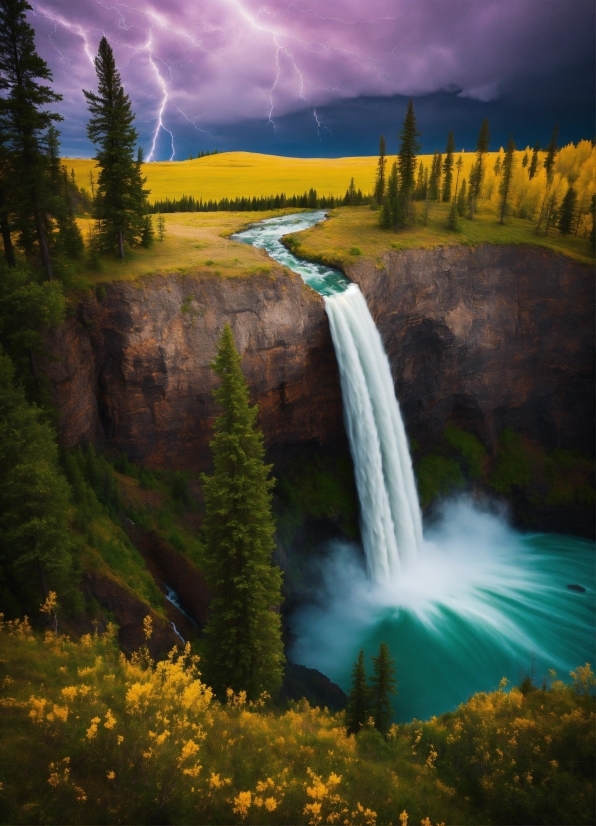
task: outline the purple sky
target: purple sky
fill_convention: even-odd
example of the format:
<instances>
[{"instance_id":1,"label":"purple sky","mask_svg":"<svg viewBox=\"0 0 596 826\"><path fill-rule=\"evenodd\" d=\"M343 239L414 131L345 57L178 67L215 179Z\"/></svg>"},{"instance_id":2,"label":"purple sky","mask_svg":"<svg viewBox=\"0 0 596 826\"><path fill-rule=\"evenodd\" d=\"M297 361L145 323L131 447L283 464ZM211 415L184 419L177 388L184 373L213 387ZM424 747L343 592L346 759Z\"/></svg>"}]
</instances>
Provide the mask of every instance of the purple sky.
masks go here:
<instances>
[{"instance_id":1,"label":"purple sky","mask_svg":"<svg viewBox=\"0 0 596 826\"><path fill-rule=\"evenodd\" d=\"M592 0L319 0L291 3L273 0L131 0L130 4L111 0L30 0L38 48L54 72L55 86L63 95L63 146L70 154L89 155L92 150L85 137L86 108L81 88L95 89L96 79L92 61L103 33L110 42L137 115L137 125L147 157L160 159L185 156L202 148L258 148L260 139L265 151L283 151L299 133L305 146L321 147L321 154L344 154L352 142L356 150L358 130L362 101L375 101L376 115L371 117L371 151L378 140L378 126L384 129L383 100L392 105L395 133L401 120L394 101L411 96L423 103L448 95L456 111L499 111L505 106L535 105L538 97L544 110L569 104L569 92L576 110L590 102L594 10ZM575 87L587 78L584 98L576 88L565 94L565 77ZM524 105L520 87L526 86L528 99ZM553 89L550 101L541 79ZM455 124L444 123L444 133Z\"/></svg>"}]
</instances>

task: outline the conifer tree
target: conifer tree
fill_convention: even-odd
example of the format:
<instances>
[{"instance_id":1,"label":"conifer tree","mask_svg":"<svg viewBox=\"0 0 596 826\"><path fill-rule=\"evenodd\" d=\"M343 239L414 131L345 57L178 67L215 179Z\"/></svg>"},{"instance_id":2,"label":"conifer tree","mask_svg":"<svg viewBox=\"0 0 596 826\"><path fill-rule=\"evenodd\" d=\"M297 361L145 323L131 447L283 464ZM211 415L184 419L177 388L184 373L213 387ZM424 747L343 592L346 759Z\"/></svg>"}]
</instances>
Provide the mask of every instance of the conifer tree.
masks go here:
<instances>
[{"instance_id":1,"label":"conifer tree","mask_svg":"<svg viewBox=\"0 0 596 826\"><path fill-rule=\"evenodd\" d=\"M443 163L443 179L442 198L443 202L449 202L451 197L453 178L454 156L455 146L453 133L451 130L448 135L445 159Z\"/></svg>"},{"instance_id":2,"label":"conifer tree","mask_svg":"<svg viewBox=\"0 0 596 826\"><path fill-rule=\"evenodd\" d=\"M0 129L4 149L10 158L5 190L9 203L5 210L13 214L13 225L18 234L18 243L29 257L38 249L45 275L51 280L53 273L48 235L51 230L47 216L49 212L47 157L43 143L45 133L52 124L62 119L57 113L49 111L46 107L61 100L62 96L54 92L42 81L52 81L52 75L46 63L36 52L33 29L27 21L26 12L33 9L26 0L0 0L0 93ZM5 254L10 264L11 255L5 239Z\"/></svg>"},{"instance_id":3,"label":"conifer tree","mask_svg":"<svg viewBox=\"0 0 596 826\"><path fill-rule=\"evenodd\" d=\"M521 161L522 168L526 169L528 167L529 159L527 151L523 155L522 162Z\"/></svg>"},{"instance_id":4,"label":"conifer tree","mask_svg":"<svg viewBox=\"0 0 596 826\"><path fill-rule=\"evenodd\" d=\"M434 152L431 164L431 169L428 182L429 192L429 198L432 200L437 200L439 193L438 171L439 163L439 158L438 153Z\"/></svg>"},{"instance_id":5,"label":"conifer tree","mask_svg":"<svg viewBox=\"0 0 596 826\"><path fill-rule=\"evenodd\" d=\"M547 176L547 180L549 187L552 182L554 174L554 164L556 155L558 151L557 145L558 129L558 124L555 124L551 138L551 139L547 148L547 154L544 162L544 166Z\"/></svg>"},{"instance_id":6,"label":"conifer tree","mask_svg":"<svg viewBox=\"0 0 596 826\"><path fill-rule=\"evenodd\" d=\"M399 134L400 144L398 153L399 187L399 206L397 218L397 226L405 226L410 219L412 194L414 190L416 165L416 154L421 146L417 139L421 133L417 130L416 119L412 100L410 98L403 125Z\"/></svg>"},{"instance_id":7,"label":"conifer tree","mask_svg":"<svg viewBox=\"0 0 596 826\"><path fill-rule=\"evenodd\" d=\"M466 179L464 178L461 185L457 199L457 209L458 215L462 216L465 214L467 201L467 188Z\"/></svg>"},{"instance_id":8,"label":"conifer tree","mask_svg":"<svg viewBox=\"0 0 596 826\"><path fill-rule=\"evenodd\" d=\"M142 176L142 153L135 158L135 147L138 135L133 125L134 117L129 96L125 93L112 50L107 40L104 36L100 42L95 64L98 77L98 94L83 89L91 115L87 128L87 134L97 149L96 160L100 169L97 182L94 203L94 215L98 223L98 232L102 251L115 251L123 259L125 241L134 246L141 242L145 225L144 214L148 211L147 200L148 191L144 189L145 181Z\"/></svg>"},{"instance_id":9,"label":"conifer tree","mask_svg":"<svg viewBox=\"0 0 596 826\"><path fill-rule=\"evenodd\" d=\"M348 697L348 701L345 713L346 727L348 735L353 734L357 734L366 723L369 717L370 712L369 695L370 694L367 682L363 650L361 649L352 671L352 685Z\"/></svg>"},{"instance_id":10,"label":"conifer tree","mask_svg":"<svg viewBox=\"0 0 596 826\"><path fill-rule=\"evenodd\" d=\"M538 152L540 151L540 147L538 143L536 143L533 148L533 151L528 172L529 177L530 181L535 175L537 171L538 161Z\"/></svg>"},{"instance_id":11,"label":"conifer tree","mask_svg":"<svg viewBox=\"0 0 596 826\"><path fill-rule=\"evenodd\" d=\"M395 667L386 643L381 642L377 657L372 657L374 669L370 689L370 709L375 727L384 737L389 730L393 714L391 704L390 695L396 695Z\"/></svg>"},{"instance_id":12,"label":"conifer tree","mask_svg":"<svg viewBox=\"0 0 596 826\"><path fill-rule=\"evenodd\" d=\"M507 210L508 201L510 194L512 176L515 165L515 144L512 136L509 137L502 168L502 176L499 188L499 193L501 197L500 206L500 223L503 224L505 215Z\"/></svg>"},{"instance_id":13,"label":"conifer tree","mask_svg":"<svg viewBox=\"0 0 596 826\"><path fill-rule=\"evenodd\" d=\"M382 205L386 186L386 165L387 161L386 156L386 144L384 136L381 136L379 143L379 156L376 177L374 193L375 200L378 205Z\"/></svg>"},{"instance_id":14,"label":"conifer tree","mask_svg":"<svg viewBox=\"0 0 596 826\"><path fill-rule=\"evenodd\" d=\"M205 506L204 534L205 544L205 574L213 597L206 632L205 675L219 697L224 700L228 687L235 692L246 691L249 700L257 699L264 692L274 695L281 686L284 658L278 607L281 602L281 572L271 564L274 545L274 524L271 511L271 489L274 482L268 478L272 466L264 464L263 436L256 426L258 407L249 405L249 392L242 373L240 356L236 350L231 328L226 324L219 343L217 356L212 367L222 382L213 395L223 411L214 424L215 435L210 443L215 467L212 476L203 475Z\"/></svg>"},{"instance_id":15,"label":"conifer tree","mask_svg":"<svg viewBox=\"0 0 596 826\"><path fill-rule=\"evenodd\" d=\"M573 186L569 186L559 208L558 221L557 225L560 233L565 235L571 232L577 208L577 194Z\"/></svg>"},{"instance_id":16,"label":"conifer tree","mask_svg":"<svg viewBox=\"0 0 596 826\"><path fill-rule=\"evenodd\" d=\"M469 187L468 192L469 218L473 219L476 209L478 199L480 195L484 174L484 156L488 150L490 137L489 131L488 120L484 118L480 131L476 148L476 161L470 173Z\"/></svg>"}]
</instances>

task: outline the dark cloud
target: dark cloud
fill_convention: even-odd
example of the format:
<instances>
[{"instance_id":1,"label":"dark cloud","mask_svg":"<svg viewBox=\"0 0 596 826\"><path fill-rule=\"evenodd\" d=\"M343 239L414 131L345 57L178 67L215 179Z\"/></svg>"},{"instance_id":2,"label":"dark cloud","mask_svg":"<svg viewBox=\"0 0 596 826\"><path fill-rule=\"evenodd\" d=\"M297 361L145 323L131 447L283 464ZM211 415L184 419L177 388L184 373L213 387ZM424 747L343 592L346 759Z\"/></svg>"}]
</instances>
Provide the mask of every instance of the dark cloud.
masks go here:
<instances>
[{"instance_id":1,"label":"dark cloud","mask_svg":"<svg viewBox=\"0 0 596 826\"><path fill-rule=\"evenodd\" d=\"M207 147L255 149L305 154L340 154L373 144L403 97L414 96L426 131L433 135L438 115L445 116L441 130L459 126L468 143L468 121L487 111L496 120L510 118L509 131L528 122L528 112L538 118L534 131L564 115L590 137L593 102L594 5L591 0L366 0L328 0L324 3L282 2L278 0L131 0L130 4L113 0L32 0L31 20L37 31L38 48L53 69L56 87L63 93L63 145L69 153L90 154L85 134L86 111L81 89L96 87L92 60L103 33L112 43L125 85L133 100L141 139L147 154L156 158L171 157L173 142L178 157ZM360 137L364 127L372 131L368 140Z\"/></svg>"}]
</instances>

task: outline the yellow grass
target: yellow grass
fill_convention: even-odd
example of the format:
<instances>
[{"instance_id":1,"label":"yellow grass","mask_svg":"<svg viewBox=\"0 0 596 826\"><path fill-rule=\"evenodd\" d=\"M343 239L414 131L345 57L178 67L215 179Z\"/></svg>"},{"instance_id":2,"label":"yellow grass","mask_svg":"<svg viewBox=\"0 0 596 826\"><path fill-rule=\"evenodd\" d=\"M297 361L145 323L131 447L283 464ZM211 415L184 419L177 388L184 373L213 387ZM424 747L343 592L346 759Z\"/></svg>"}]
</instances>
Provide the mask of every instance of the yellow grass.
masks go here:
<instances>
[{"instance_id":1,"label":"yellow grass","mask_svg":"<svg viewBox=\"0 0 596 826\"><path fill-rule=\"evenodd\" d=\"M135 281L146 276L177 273L182 274L189 273L228 278L241 277L272 272L274 264L264 252L247 245L228 240L228 236L249 224L285 212L278 210L274 212L249 212L177 213L165 215L166 233L163 242L156 241L150 249L139 248L126 250L126 257L122 261L114 256L102 257L99 271L89 271L84 275L80 274L69 281L69 287L86 287L91 282ZM90 221L86 219L78 219L84 235L88 233Z\"/></svg>"},{"instance_id":2,"label":"yellow grass","mask_svg":"<svg viewBox=\"0 0 596 826\"><path fill-rule=\"evenodd\" d=\"M313 186L320 195L344 195L353 176L356 187L367 193L373 189L377 157L361 157L330 159L313 159L291 158L244 152L229 152L190 161L174 162L156 162L143 165L151 192L150 201L179 198L183 195L191 195L204 200L250 196L273 195L283 192L287 195L301 194ZM69 171L74 168L77 184L89 190L89 173L96 167L93 160L65 158L64 162Z\"/></svg>"}]
</instances>

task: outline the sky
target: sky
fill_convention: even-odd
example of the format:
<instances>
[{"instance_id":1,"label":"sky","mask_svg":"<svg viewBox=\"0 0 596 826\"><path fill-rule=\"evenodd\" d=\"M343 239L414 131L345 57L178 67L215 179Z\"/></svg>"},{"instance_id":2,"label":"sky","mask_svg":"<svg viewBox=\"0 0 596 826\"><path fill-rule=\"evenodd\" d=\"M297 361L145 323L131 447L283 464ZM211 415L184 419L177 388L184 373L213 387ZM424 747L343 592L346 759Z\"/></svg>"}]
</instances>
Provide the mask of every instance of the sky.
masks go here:
<instances>
[{"instance_id":1,"label":"sky","mask_svg":"<svg viewBox=\"0 0 596 826\"><path fill-rule=\"evenodd\" d=\"M37 47L54 74L54 88L63 95L60 109L63 154L88 158L94 151L86 136L87 109L81 89L96 90L94 59L102 35L112 44L121 76L136 114L136 125L147 160L182 160L203 150L243 150L291 156L329 157L376 154L380 135L385 134L389 153L395 152L408 98L413 98L424 153L444 149L448 130L453 129L457 148L473 149L483 117L489 118L492 149L499 149L512 133L518 146L546 144L557 121L561 143L594 137L595 9L593 0L306 0L130 0L29 0Z\"/></svg>"}]
</instances>

